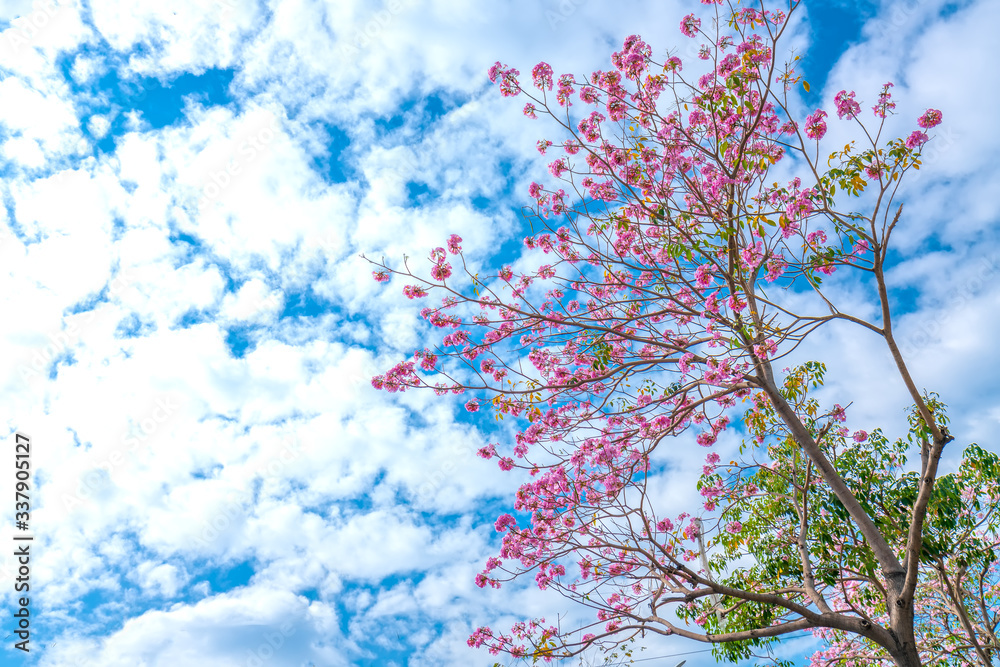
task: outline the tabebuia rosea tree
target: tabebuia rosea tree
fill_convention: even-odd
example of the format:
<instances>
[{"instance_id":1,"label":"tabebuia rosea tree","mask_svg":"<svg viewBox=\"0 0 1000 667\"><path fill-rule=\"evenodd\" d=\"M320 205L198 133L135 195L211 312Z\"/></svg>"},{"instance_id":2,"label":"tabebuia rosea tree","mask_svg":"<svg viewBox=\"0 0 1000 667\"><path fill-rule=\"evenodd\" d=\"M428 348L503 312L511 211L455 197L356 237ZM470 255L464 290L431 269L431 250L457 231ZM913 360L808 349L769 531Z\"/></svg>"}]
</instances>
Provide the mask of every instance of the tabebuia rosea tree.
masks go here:
<instances>
[{"instance_id":1,"label":"tabebuia rosea tree","mask_svg":"<svg viewBox=\"0 0 1000 667\"><path fill-rule=\"evenodd\" d=\"M508 629L478 628L469 645L539 662L619 647L648 632L710 642L721 659L764 657L782 636L808 629L825 641L813 665L991 665L998 651L997 502L1000 498L1000 460L972 444L953 473L939 474L939 460L951 441L944 403L914 379L896 341L886 272L892 234L907 222L897 194L943 114L929 108L900 139L883 133L896 105L888 82L865 108L854 92L840 91L832 108L795 116L793 96L808 86L778 48L798 3L741 7L703 0L716 18L688 15L679 24L684 37L704 42L689 63L669 54L660 61L642 38L631 35L611 58L612 68L580 78L538 63L525 83L516 69L497 63L488 74L503 96L527 98L525 116L549 116L558 140L538 141L552 179L529 186L533 219L545 229L526 238L520 265L471 272L456 234L430 253L429 277L376 262L375 280L405 279L404 293L415 300L443 292L443 301L420 312L443 336L373 380L374 387L392 392L427 386L439 395L467 393L470 413L485 407L519 422L515 442L491 444L479 452L505 470L527 470L509 513L495 521L503 544L476 579L481 588L524 576L591 609L584 627L565 627L530 618ZM817 361L791 366L781 360L820 327L837 321L882 340L898 372L885 383L902 383L912 401L908 432L891 437L880 429L848 431L846 409L816 397L827 367ZM699 505L678 516L664 514L665 462L681 447L706 447ZM878 308L871 322L849 311L828 288L831 275L867 290ZM819 144L833 121L855 129L858 140L827 156ZM743 438L739 461L723 462L712 448L726 428Z\"/></svg>"}]
</instances>

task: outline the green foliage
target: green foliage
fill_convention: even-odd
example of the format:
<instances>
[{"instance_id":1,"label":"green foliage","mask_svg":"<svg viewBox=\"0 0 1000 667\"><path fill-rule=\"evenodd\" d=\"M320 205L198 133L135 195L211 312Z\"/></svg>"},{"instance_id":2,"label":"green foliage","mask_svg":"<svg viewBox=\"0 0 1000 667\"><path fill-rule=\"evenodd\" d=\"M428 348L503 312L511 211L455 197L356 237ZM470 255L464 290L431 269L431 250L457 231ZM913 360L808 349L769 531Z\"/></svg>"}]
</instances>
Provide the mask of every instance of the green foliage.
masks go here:
<instances>
[{"instance_id":1,"label":"green foliage","mask_svg":"<svg viewBox=\"0 0 1000 667\"><path fill-rule=\"evenodd\" d=\"M718 501L722 526L736 521L743 525L735 534L723 531L710 543L716 550L710 566L721 582L737 589L765 593L783 590L785 598L812 607L812 601L801 592L806 580L798 543L801 526L805 525L804 543L818 591L836 597L848 580L855 586L850 599L876 616L885 613L878 563L843 505L819 477L767 400L759 396L745 418L752 439L743 441L741 455L764 451L770 466L744 464L715 469L699 479L699 489L720 486L729 489ZM822 385L826 366L810 361L788 372L781 390L843 480L893 548L903 559L914 504L919 490L919 473L906 470L907 454L929 440L931 432L915 407L910 411L908 436L890 441L880 428L855 442L837 424L839 409L824 412L810 392ZM973 443L965 449L958 471L939 476L929 500L920 559L923 579L931 580L942 562L951 570L974 567L985 570L997 560L985 535L998 533L993 499L1000 499L1000 457ZM708 633L761 629L794 617L778 606L723 598L717 608L707 599L679 610L681 619L702 623ZM757 639L715 646L714 655L731 662L747 659L778 639ZM939 427L947 424L946 407L934 393L923 397ZM871 656L882 650L870 644ZM721 624L719 610L726 611Z\"/></svg>"}]
</instances>

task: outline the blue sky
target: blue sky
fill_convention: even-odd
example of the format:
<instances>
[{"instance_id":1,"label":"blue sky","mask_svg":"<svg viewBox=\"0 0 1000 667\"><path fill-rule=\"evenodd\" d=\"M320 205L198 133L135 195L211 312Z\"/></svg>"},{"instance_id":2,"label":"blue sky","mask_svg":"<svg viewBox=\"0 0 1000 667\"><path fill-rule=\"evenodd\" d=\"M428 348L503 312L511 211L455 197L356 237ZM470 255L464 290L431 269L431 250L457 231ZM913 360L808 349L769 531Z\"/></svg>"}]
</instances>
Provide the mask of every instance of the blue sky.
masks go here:
<instances>
[{"instance_id":1,"label":"blue sky","mask_svg":"<svg viewBox=\"0 0 1000 667\"><path fill-rule=\"evenodd\" d=\"M464 644L475 625L502 627L521 617L580 613L529 586L482 592L472 578L497 547L492 520L511 503L515 481L472 452L513 432L426 392L378 393L369 380L426 343L418 304L371 281L371 266L360 257L419 258L456 232L471 262L487 268L518 259L527 184L546 172L533 144L548 131L489 85L486 70L497 59L528 72L540 59L579 75L604 67L627 35L638 32L659 52L691 48L676 28L682 15L702 8L696 1L513 0L492 4L442 0L179 0L0 1L0 266L2 398L7 442L18 429L35 438L33 650L27 659L3 640L0 665L212 666L488 665L494 660ZM785 46L802 54L812 93L794 102L806 114L845 87L871 103L884 81L894 81L901 133L929 106L945 112L922 173L905 192L907 209L890 278L902 313L897 328L920 382L951 404L957 439L993 448L1000 407L995 385L983 371L999 362L991 333L998 327L997 126L998 73L983 66L1000 9L993 1L885 0L880 2L810 2ZM828 361L830 400L855 401L850 420L859 427L902 428L906 398L874 340L831 326L800 353ZM664 474L662 500L667 511L690 508L703 453L678 445L675 465ZM862 313L874 306L864 286L845 282L830 289ZM643 659L702 650L701 645L677 640L650 642ZM0 585L8 610L14 601L10 556L0 560ZM851 130L833 120L828 141L831 150L845 143ZM814 646L807 636L781 649L799 661ZM705 652L686 655L689 667L715 664ZM0 494L14 495L4 474ZM673 665L681 658L636 663Z\"/></svg>"}]
</instances>

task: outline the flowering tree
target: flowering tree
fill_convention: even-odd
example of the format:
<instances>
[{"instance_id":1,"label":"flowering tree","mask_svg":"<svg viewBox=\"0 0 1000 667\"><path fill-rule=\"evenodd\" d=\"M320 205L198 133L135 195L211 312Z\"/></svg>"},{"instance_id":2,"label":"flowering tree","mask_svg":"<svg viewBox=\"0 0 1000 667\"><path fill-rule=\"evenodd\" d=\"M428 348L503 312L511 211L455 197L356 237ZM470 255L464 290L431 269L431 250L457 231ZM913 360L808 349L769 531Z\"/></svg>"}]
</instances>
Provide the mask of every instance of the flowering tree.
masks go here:
<instances>
[{"instance_id":1,"label":"flowering tree","mask_svg":"<svg viewBox=\"0 0 1000 667\"><path fill-rule=\"evenodd\" d=\"M896 343L885 272L892 233L903 218L895 196L942 113L928 109L907 139L882 137L895 106L888 83L879 91L870 128L853 91L836 95L836 115L857 127L864 144L833 153L824 171L818 150L830 116L822 109L796 123L788 95L801 80L791 63L779 64L777 45L797 4L775 11L757 7L718 7L713 30L691 14L679 24L684 36L704 39L692 76L677 55L658 62L643 39L632 35L611 58L614 67L581 80L539 62L524 88L515 69L498 63L488 73L504 96L526 96L525 116L550 115L565 139L538 141L540 154L560 150L548 170L561 187L532 183L533 215L546 230L524 239L528 252L554 258L530 271L504 266L491 276L470 272L456 234L430 253L430 280L377 262L376 281L405 277L404 293L412 299L443 291L442 305L420 311L431 324L447 331L434 353L427 347L373 380L374 387L392 392L426 386L440 394L472 392L465 408L523 420L512 449L491 443L479 455L531 475L517 492L513 510L496 521L503 545L476 580L482 588L525 576L594 610L589 626L566 628L529 618L505 632L479 627L468 642L496 653L549 661L596 647L610 650L646 632L687 637L715 645L717 654L736 661L790 633L809 629L830 642L813 664L850 664L859 659L890 664L992 664L997 616L996 523L991 503L1000 498L997 457L973 445L959 472L939 478L938 463L950 436L942 402L918 388ZM808 393L821 383L825 367L815 362L779 371L777 362L822 325L847 322L882 339L913 402L909 437L892 442L880 432L847 431L845 408L822 405ZM675 438L710 448L742 411L745 459L725 465L710 451L699 486L705 504L694 512L666 517L657 503L666 443ZM838 271L856 274L881 305L878 319L868 321L841 308L823 288L823 279ZM774 183L773 169L786 158L802 175ZM861 213L839 207L845 197L865 206ZM919 466L905 467L910 452L919 452ZM453 274L452 257L461 260L465 273Z\"/></svg>"}]
</instances>

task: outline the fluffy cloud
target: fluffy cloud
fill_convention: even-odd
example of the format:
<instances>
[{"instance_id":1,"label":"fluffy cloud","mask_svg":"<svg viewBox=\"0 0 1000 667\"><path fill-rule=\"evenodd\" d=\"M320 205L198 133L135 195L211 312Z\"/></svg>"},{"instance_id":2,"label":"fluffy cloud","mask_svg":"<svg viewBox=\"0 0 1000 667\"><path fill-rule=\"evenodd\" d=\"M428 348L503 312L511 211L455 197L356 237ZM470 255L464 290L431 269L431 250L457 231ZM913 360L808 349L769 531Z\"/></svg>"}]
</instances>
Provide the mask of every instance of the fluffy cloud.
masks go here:
<instances>
[{"instance_id":1,"label":"fluffy cloud","mask_svg":"<svg viewBox=\"0 0 1000 667\"><path fill-rule=\"evenodd\" d=\"M533 143L552 130L488 87L484 72L497 58L527 71L541 59L560 72L588 73L603 66L625 36L641 29L657 51L691 48L675 27L687 4L637 2L618 12L594 2L500 3L388 0L384 3L193 1L161 5L95 0L86 6L22 2L0 19L33 12L0 33L0 168L4 169L0 215L0 273L5 281L0 339L8 433L19 427L35 439L38 605L52 643L36 664L155 665L466 664L483 658L463 641L475 623L509 623L522 615L580 614L530 587L494 593L477 590L471 578L496 545L491 519L510 502L513 479L472 454L489 440L511 438L510 427L468 417L454 398L374 392L369 379L425 343L428 330L396 281L379 287L361 253L423 271L428 251L460 233L474 273L525 231L517 215L527 183L545 173ZM990 121L996 74L975 68L998 10L985 0L942 15L944 3L887 2L832 68L822 100L848 87L871 99L885 80L896 80L901 114L890 127L902 133L927 106L946 113L919 179L901 193L908 206L897 235L902 259L889 275L901 301L897 330L920 383L952 400L957 437L989 444L1000 410L983 370L998 360L986 333L996 326L996 202L986 195L998 175L992 159L1000 134ZM906 395L883 381L893 370L874 334L831 325L796 355L830 361L827 396L852 406L851 419L862 427L902 425ZM677 512L687 508L704 451L679 445L655 501ZM161 98L123 103L115 80L157 79L180 109L171 123L155 128L148 119ZM878 318L866 286L830 280L831 295L853 313ZM212 104L179 77L231 71L223 102ZM674 641L652 644L658 655L688 647ZM852 131L831 121L830 146ZM806 45L801 24L791 42Z\"/></svg>"}]
</instances>

